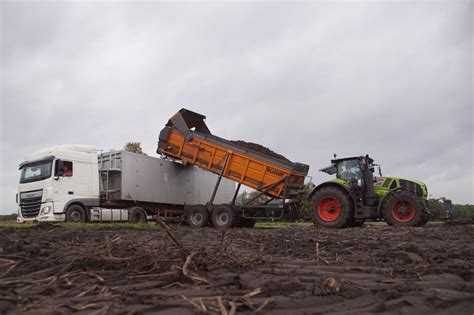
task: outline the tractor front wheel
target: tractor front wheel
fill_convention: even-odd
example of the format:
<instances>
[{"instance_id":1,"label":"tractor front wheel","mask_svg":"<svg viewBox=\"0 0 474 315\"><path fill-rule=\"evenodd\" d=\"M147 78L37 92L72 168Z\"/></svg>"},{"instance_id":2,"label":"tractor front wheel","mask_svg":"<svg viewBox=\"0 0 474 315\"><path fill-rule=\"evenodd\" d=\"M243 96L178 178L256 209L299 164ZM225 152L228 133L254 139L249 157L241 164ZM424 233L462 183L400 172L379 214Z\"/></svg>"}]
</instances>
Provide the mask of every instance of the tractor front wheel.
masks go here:
<instances>
[{"instance_id":1,"label":"tractor front wheel","mask_svg":"<svg viewBox=\"0 0 474 315\"><path fill-rule=\"evenodd\" d=\"M384 204L384 218L386 222L390 225L409 226L420 226L423 220L423 208L418 198L411 193L403 191L393 193Z\"/></svg>"},{"instance_id":2,"label":"tractor front wheel","mask_svg":"<svg viewBox=\"0 0 474 315\"><path fill-rule=\"evenodd\" d=\"M341 189L334 187L323 187L315 193L312 199L311 205L313 221L314 225L332 228L341 228L349 226L352 221L353 213L352 205L348 195Z\"/></svg>"}]
</instances>

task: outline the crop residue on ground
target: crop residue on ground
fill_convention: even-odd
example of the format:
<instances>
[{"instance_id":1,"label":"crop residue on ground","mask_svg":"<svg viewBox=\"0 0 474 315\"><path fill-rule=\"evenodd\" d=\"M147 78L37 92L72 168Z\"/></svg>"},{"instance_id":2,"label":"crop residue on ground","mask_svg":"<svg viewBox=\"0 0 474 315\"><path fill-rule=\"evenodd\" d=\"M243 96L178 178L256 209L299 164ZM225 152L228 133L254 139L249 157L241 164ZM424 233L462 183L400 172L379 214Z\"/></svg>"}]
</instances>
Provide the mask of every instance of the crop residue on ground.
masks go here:
<instances>
[{"instance_id":1,"label":"crop residue on ground","mask_svg":"<svg viewBox=\"0 0 474 315\"><path fill-rule=\"evenodd\" d=\"M233 229L224 231L208 228L199 230L173 225L170 230L160 229L90 229L49 226L26 229L0 228L0 313L69 313L73 312L94 313L136 312L146 314L161 311L178 314L209 313L225 314L252 313L284 314L331 313L434 313L471 314L474 310L474 266L473 225L449 226L434 224L418 228L403 228L378 225L368 225L361 228L330 230L311 227L297 227L273 229Z\"/></svg>"}]
</instances>

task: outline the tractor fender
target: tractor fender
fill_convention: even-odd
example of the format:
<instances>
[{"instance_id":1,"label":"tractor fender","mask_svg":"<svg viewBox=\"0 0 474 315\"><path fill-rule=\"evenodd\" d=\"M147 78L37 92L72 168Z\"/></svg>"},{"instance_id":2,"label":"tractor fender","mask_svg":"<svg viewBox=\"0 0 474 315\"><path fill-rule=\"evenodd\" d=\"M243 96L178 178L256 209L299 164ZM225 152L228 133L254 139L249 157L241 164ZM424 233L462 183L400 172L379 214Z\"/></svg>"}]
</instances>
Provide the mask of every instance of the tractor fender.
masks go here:
<instances>
[{"instance_id":1,"label":"tractor fender","mask_svg":"<svg viewBox=\"0 0 474 315\"><path fill-rule=\"evenodd\" d=\"M346 193L350 198L353 203L355 203L355 201L350 189L349 189L343 185L340 184L336 182L324 182L315 187L309 196L309 200L311 200L316 192L322 188L327 187L334 187L340 189Z\"/></svg>"},{"instance_id":2,"label":"tractor fender","mask_svg":"<svg viewBox=\"0 0 474 315\"><path fill-rule=\"evenodd\" d=\"M403 190L403 187L397 187L395 188L390 190L383 198L379 203L377 210L377 214L380 216L382 216L383 210L382 208L385 201L392 195L396 192ZM428 207L426 202L424 202L422 203L423 207L423 211L427 214L430 214L430 211Z\"/></svg>"}]
</instances>

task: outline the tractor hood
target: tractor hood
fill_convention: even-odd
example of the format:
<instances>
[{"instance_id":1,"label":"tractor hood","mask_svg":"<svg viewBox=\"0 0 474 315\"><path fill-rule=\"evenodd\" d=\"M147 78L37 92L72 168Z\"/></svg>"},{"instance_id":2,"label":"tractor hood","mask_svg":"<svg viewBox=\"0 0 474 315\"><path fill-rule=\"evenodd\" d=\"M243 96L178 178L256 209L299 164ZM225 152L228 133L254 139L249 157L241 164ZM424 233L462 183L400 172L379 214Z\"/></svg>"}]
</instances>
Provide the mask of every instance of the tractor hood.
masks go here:
<instances>
[{"instance_id":1,"label":"tractor hood","mask_svg":"<svg viewBox=\"0 0 474 315\"><path fill-rule=\"evenodd\" d=\"M403 187L407 190L411 191L414 190L419 197L428 198L428 192L426 184L420 181L416 180L397 177L389 176L378 176L374 177L375 183L374 182L375 189L393 189L392 185L396 185L396 187ZM392 184L395 182L397 184ZM422 191L417 191L420 190Z\"/></svg>"}]
</instances>

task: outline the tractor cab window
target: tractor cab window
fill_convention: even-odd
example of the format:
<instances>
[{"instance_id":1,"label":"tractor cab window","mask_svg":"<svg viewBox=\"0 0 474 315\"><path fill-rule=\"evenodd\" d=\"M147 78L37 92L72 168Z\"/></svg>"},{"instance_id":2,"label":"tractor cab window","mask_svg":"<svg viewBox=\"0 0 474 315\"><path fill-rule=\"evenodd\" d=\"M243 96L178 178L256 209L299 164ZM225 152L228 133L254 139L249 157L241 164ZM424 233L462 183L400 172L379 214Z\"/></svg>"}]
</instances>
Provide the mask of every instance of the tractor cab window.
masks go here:
<instances>
[{"instance_id":1,"label":"tractor cab window","mask_svg":"<svg viewBox=\"0 0 474 315\"><path fill-rule=\"evenodd\" d=\"M347 181L352 181L353 179L358 180L362 178L360 169L359 162L358 160L348 160L346 161L342 161L338 163L337 177L343 179Z\"/></svg>"}]
</instances>

